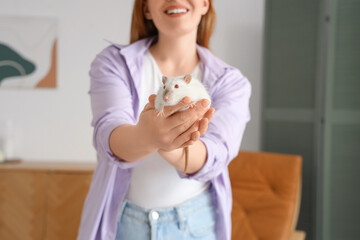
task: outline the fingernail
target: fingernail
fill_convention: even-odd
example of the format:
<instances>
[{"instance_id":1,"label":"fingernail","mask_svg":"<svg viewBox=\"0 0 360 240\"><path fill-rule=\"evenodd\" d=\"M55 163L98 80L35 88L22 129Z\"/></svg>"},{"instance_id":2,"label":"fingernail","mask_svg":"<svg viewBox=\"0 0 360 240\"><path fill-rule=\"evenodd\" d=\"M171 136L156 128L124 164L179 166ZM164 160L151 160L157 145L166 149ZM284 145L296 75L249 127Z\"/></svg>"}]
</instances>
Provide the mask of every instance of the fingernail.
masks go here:
<instances>
[{"instance_id":1,"label":"fingernail","mask_svg":"<svg viewBox=\"0 0 360 240\"><path fill-rule=\"evenodd\" d=\"M191 101L192 100L188 97L184 97L182 101L184 104L189 104Z\"/></svg>"},{"instance_id":2,"label":"fingernail","mask_svg":"<svg viewBox=\"0 0 360 240\"><path fill-rule=\"evenodd\" d=\"M209 105L209 101L207 100L203 100L202 102L202 106L205 107L207 107Z\"/></svg>"}]
</instances>

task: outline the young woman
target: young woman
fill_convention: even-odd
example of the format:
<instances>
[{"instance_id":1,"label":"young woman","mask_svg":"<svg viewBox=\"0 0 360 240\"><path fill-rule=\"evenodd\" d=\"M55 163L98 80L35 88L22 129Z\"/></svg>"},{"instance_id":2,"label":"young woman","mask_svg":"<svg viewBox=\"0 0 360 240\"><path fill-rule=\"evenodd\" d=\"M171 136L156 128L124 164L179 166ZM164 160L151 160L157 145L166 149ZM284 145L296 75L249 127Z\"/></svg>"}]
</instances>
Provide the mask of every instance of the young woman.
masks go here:
<instances>
[{"instance_id":1,"label":"young woman","mask_svg":"<svg viewBox=\"0 0 360 240\"><path fill-rule=\"evenodd\" d=\"M94 146L97 152L98 163L84 207L78 240L105 239L208 239L231 240L231 219L232 197L227 165L237 155L246 124L250 120L249 103L251 88L249 82L237 69L228 65L216 57L207 49L214 22L215 15L212 0L135 0L133 12L130 46L113 44L98 54L91 66L90 76L91 80L90 95L93 114L94 138ZM165 107L163 116L158 116L154 106L155 93L162 85L161 76L183 76L189 74L202 80L212 99L210 110L206 99L198 101L194 107L184 111L177 111L191 103L191 99L185 96L177 105ZM187 145L189 151L187 172L183 173L185 165L185 156L184 149Z\"/></svg>"}]
</instances>

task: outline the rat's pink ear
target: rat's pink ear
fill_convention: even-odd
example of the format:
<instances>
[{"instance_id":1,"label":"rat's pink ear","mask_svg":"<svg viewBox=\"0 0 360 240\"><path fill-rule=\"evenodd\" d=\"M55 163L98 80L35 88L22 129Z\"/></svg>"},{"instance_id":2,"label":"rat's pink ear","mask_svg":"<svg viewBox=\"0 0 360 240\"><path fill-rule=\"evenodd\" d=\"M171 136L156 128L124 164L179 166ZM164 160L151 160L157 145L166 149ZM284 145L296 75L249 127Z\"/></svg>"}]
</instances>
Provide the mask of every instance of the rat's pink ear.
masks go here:
<instances>
[{"instance_id":1,"label":"rat's pink ear","mask_svg":"<svg viewBox=\"0 0 360 240\"><path fill-rule=\"evenodd\" d=\"M167 77L165 76L163 76L162 79L163 84L165 84L165 83L167 79Z\"/></svg>"},{"instance_id":2,"label":"rat's pink ear","mask_svg":"<svg viewBox=\"0 0 360 240\"><path fill-rule=\"evenodd\" d=\"M191 80L191 76L189 73L188 75L184 76L184 81L188 84L189 84Z\"/></svg>"}]
</instances>

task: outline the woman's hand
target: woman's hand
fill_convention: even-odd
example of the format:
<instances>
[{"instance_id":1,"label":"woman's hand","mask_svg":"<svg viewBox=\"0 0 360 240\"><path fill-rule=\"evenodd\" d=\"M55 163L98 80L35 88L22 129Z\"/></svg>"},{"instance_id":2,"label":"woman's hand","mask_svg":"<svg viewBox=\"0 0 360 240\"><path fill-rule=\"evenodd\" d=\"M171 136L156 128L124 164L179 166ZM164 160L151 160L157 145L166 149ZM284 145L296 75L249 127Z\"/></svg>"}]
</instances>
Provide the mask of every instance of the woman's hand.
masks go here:
<instances>
[{"instance_id":1,"label":"woman's hand","mask_svg":"<svg viewBox=\"0 0 360 240\"><path fill-rule=\"evenodd\" d=\"M190 146L191 145L198 140L199 140L200 136L203 136L206 132L208 128L208 125L212 118L214 114L215 110L214 108L209 108L203 116L202 119L194 123L195 125L196 123L198 127L198 131L192 133L191 138L188 142L184 143L182 147Z\"/></svg>"},{"instance_id":2,"label":"woman's hand","mask_svg":"<svg viewBox=\"0 0 360 240\"><path fill-rule=\"evenodd\" d=\"M207 130L209 122L210 122L214 114L215 110L214 108L211 108L206 111L201 120L195 122L192 127L198 126L198 130L192 133L190 139L186 142L180 147L171 151L166 151L162 149L159 149L158 152L165 160L171 164L180 171L183 171L185 164L184 157L185 159L184 153L185 154L183 147L189 147L189 154L191 151L188 161L189 165L188 166L187 173L194 173L198 171L205 164L207 153L206 148L203 142L199 141L199 137L205 134ZM150 96L150 103L152 102ZM186 111L192 111L191 110Z\"/></svg>"},{"instance_id":3,"label":"woman's hand","mask_svg":"<svg viewBox=\"0 0 360 240\"><path fill-rule=\"evenodd\" d=\"M175 149L190 145L199 139L200 135L202 135L206 132L209 120L213 116L214 109L207 109L209 101L205 99L197 102L194 108L179 112L177 111L186 106L188 106L191 102L190 98L186 97L180 101L177 105L164 107L164 116L158 116L158 114L154 107L154 102L156 95L151 95L149 98L149 102L145 107L140 116L137 126L138 130L141 132L148 144L159 150L166 151L171 151ZM202 117L204 118L198 121Z\"/></svg>"}]
</instances>

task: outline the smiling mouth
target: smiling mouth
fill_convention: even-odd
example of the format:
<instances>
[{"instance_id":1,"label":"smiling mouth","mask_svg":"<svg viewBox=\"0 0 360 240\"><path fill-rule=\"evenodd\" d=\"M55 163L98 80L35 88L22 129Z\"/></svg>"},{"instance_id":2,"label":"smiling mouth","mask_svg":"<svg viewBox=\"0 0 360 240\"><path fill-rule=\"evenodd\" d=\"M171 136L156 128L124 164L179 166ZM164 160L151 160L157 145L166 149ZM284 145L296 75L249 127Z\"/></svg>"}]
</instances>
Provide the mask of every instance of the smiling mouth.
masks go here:
<instances>
[{"instance_id":1,"label":"smiling mouth","mask_svg":"<svg viewBox=\"0 0 360 240\"><path fill-rule=\"evenodd\" d=\"M183 8L175 8L177 9L172 9L165 11L165 13L170 15L177 14L187 13L188 11L187 9Z\"/></svg>"}]
</instances>

